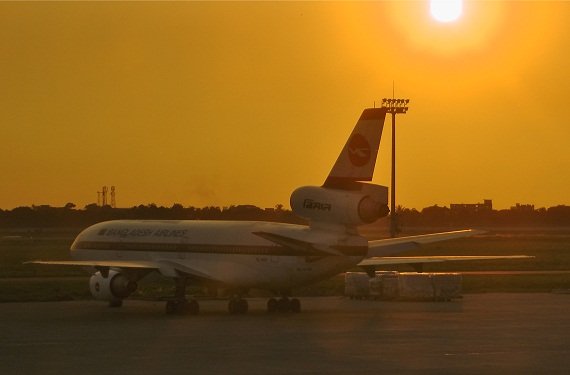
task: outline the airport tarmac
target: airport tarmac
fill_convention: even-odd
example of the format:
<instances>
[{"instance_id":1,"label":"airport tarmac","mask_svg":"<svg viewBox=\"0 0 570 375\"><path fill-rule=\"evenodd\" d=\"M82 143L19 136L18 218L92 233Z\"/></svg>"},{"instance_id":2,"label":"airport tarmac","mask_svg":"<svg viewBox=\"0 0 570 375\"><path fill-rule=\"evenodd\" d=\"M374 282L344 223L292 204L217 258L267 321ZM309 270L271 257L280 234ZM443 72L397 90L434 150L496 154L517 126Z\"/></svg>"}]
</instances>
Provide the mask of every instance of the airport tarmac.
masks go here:
<instances>
[{"instance_id":1,"label":"airport tarmac","mask_svg":"<svg viewBox=\"0 0 570 375\"><path fill-rule=\"evenodd\" d=\"M265 313L265 299L250 299L250 314L242 316L231 316L226 312L227 302L220 300L202 301L200 316L176 316L164 315L164 302L126 301L121 309L111 309L96 301L0 304L0 374L214 374L348 374L407 373L438 374L445 373L476 374L567 373L570 366L570 294L540 294L467 294L464 299L447 303L355 301L340 297L302 298L303 312L299 314L283 314L271 315Z\"/></svg>"}]
</instances>

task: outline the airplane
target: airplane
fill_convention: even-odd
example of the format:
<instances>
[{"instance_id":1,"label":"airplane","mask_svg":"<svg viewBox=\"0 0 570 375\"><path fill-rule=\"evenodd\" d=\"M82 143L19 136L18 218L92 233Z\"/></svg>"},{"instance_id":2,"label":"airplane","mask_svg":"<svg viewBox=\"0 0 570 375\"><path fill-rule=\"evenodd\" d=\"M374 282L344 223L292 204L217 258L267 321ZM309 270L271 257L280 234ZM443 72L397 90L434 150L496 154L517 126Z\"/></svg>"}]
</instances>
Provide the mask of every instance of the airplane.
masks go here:
<instances>
[{"instance_id":1,"label":"airplane","mask_svg":"<svg viewBox=\"0 0 570 375\"><path fill-rule=\"evenodd\" d=\"M270 298L267 303L267 312L301 312L301 302L296 298L291 298L291 289L328 278L359 265L372 276L376 267L386 264L405 263L415 265L437 261L516 258L525 256L407 257L389 257L421 244L470 236L477 233L474 229L370 241L358 233L358 226L372 223L388 215L388 188L367 182L372 180L386 114L386 108L368 108L363 111L346 143L322 186L305 186L292 191L290 202L293 213L307 220L308 225L254 221L144 220L116 220L97 223L82 231L75 239L70 249L71 261L32 261L27 263L59 265L87 266L96 270L89 280L90 291L96 299L108 301L110 307L117 307L136 290L138 281L153 271L175 280L175 295L166 302L166 312L172 314L198 314L200 308L197 300L186 296L187 284L204 285L210 283L227 287L233 292L228 304L230 314L245 314L248 310L248 302L244 297L249 289L264 289L273 292L278 298Z\"/></svg>"}]
</instances>

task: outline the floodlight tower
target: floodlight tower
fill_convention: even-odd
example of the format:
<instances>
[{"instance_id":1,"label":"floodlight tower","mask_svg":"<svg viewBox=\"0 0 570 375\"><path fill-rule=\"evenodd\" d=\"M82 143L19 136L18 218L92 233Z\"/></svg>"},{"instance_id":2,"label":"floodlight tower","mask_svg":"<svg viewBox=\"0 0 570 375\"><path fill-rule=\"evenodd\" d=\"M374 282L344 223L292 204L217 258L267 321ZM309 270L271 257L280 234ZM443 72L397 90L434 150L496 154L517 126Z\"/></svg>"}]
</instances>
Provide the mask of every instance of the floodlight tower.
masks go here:
<instances>
[{"instance_id":1,"label":"floodlight tower","mask_svg":"<svg viewBox=\"0 0 570 375\"><path fill-rule=\"evenodd\" d=\"M390 231L391 237L396 237L398 231L398 227L395 198L396 194L395 165L395 161L396 155L395 151L396 143L396 132L395 128L396 120L396 114L404 114L407 112L408 108L409 99L388 99L384 98L382 101L382 108L386 108L386 113L390 113L392 116L392 152L391 175L391 203L390 226Z\"/></svg>"},{"instance_id":2,"label":"floodlight tower","mask_svg":"<svg viewBox=\"0 0 570 375\"><path fill-rule=\"evenodd\" d=\"M102 207L107 206L107 200L108 188L107 186L103 186L102 189Z\"/></svg>"},{"instance_id":3,"label":"floodlight tower","mask_svg":"<svg viewBox=\"0 0 570 375\"><path fill-rule=\"evenodd\" d=\"M116 195L115 186L111 186L110 192L111 196L111 206L112 208L116 208Z\"/></svg>"}]
</instances>

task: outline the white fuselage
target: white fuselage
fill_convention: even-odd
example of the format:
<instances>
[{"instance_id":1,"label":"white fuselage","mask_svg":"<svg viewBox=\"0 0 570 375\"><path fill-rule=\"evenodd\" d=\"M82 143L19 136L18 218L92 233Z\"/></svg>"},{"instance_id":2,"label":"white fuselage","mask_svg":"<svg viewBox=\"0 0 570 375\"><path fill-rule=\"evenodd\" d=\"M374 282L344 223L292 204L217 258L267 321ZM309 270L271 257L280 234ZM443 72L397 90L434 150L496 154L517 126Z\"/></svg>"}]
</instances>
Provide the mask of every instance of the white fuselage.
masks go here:
<instances>
[{"instance_id":1,"label":"white fuselage","mask_svg":"<svg viewBox=\"0 0 570 375\"><path fill-rule=\"evenodd\" d=\"M71 256L77 260L112 261L149 261L160 265L159 272L166 276L177 277L179 272L190 275L198 280L213 281L239 288L258 288L274 290L286 289L310 283L341 272L355 265L365 257L368 246L367 239L341 231L323 231L306 226L280 223L241 221L183 221L119 220L99 223L86 229L78 235L71 248ZM269 233L312 244L321 252L283 246L255 234L260 232Z\"/></svg>"}]
</instances>

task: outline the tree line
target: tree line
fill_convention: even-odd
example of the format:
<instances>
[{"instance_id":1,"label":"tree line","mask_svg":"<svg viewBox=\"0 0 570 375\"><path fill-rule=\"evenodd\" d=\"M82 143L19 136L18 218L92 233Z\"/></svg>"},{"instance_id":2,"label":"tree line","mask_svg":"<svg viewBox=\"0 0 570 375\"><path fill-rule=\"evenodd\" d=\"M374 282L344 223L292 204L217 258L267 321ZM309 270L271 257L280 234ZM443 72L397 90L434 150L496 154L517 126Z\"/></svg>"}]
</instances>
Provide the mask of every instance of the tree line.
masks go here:
<instances>
[{"instance_id":1,"label":"tree line","mask_svg":"<svg viewBox=\"0 0 570 375\"><path fill-rule=\"evenodd\" d=\"M290 210L278 205L273 208L261 208L251 205L240 205L225 207L209 206L200 208L196 207L185 207L180 204L175 204L170 207L159 206L155 204L141 205L128 208L114 208L90 204L79 210L72 202L62 207L43 206L19 207L10 210L0 210L0 228L61 228L65 227L82 228L105 220L144 219L169 220L254 220L306 224L306 221L296 216ZM399 206L397 212L399 225L403 227L444 227L455 228L476 227L570 227L570 206L561 205L545 208L514 207L504 210L483 210L479 211L463 210L453 210L447 207L435 205L418 210Z\"/></svg>"},{"instance_id":2,"label":"tree line","mask_svg":"<svg viewBox=\"0 0 570 375\"><path fill-rule=\"evenodd\" d=\"M209 206L200 208L194 207L185 207L180 204L175 204L170 207L158 206L156 204L140 205L129 208L113 208L109 205L101 206L90 204L81 209L77 209L74 203L69 203L62 207L54 207L47 205L18 207L11 210L0 210L0 228L59 228L64 227L83 228L96 223L109 220L228 220L259 220L292 223L304 223L289 210L284 209L282 205L264 209L251 205L242 205L225 207Z\"/></svg>"},{"instance_id":3,"label":"tree line","mask_svg":"<svg viewBox=\"0 0 570 375\"><path fill-rule=\"evenodd\" d=\"M516 206L509 209L497 210L454 210L444 206L436 205L424 208L420 211L399 206L397 210L398 221L401 225L411 227L447 227L454 228L477 227L566 227L570 226L570 206L560 205L547 208L543 208L535 209L531 206Z\"/></svg>"}]
</instances>

